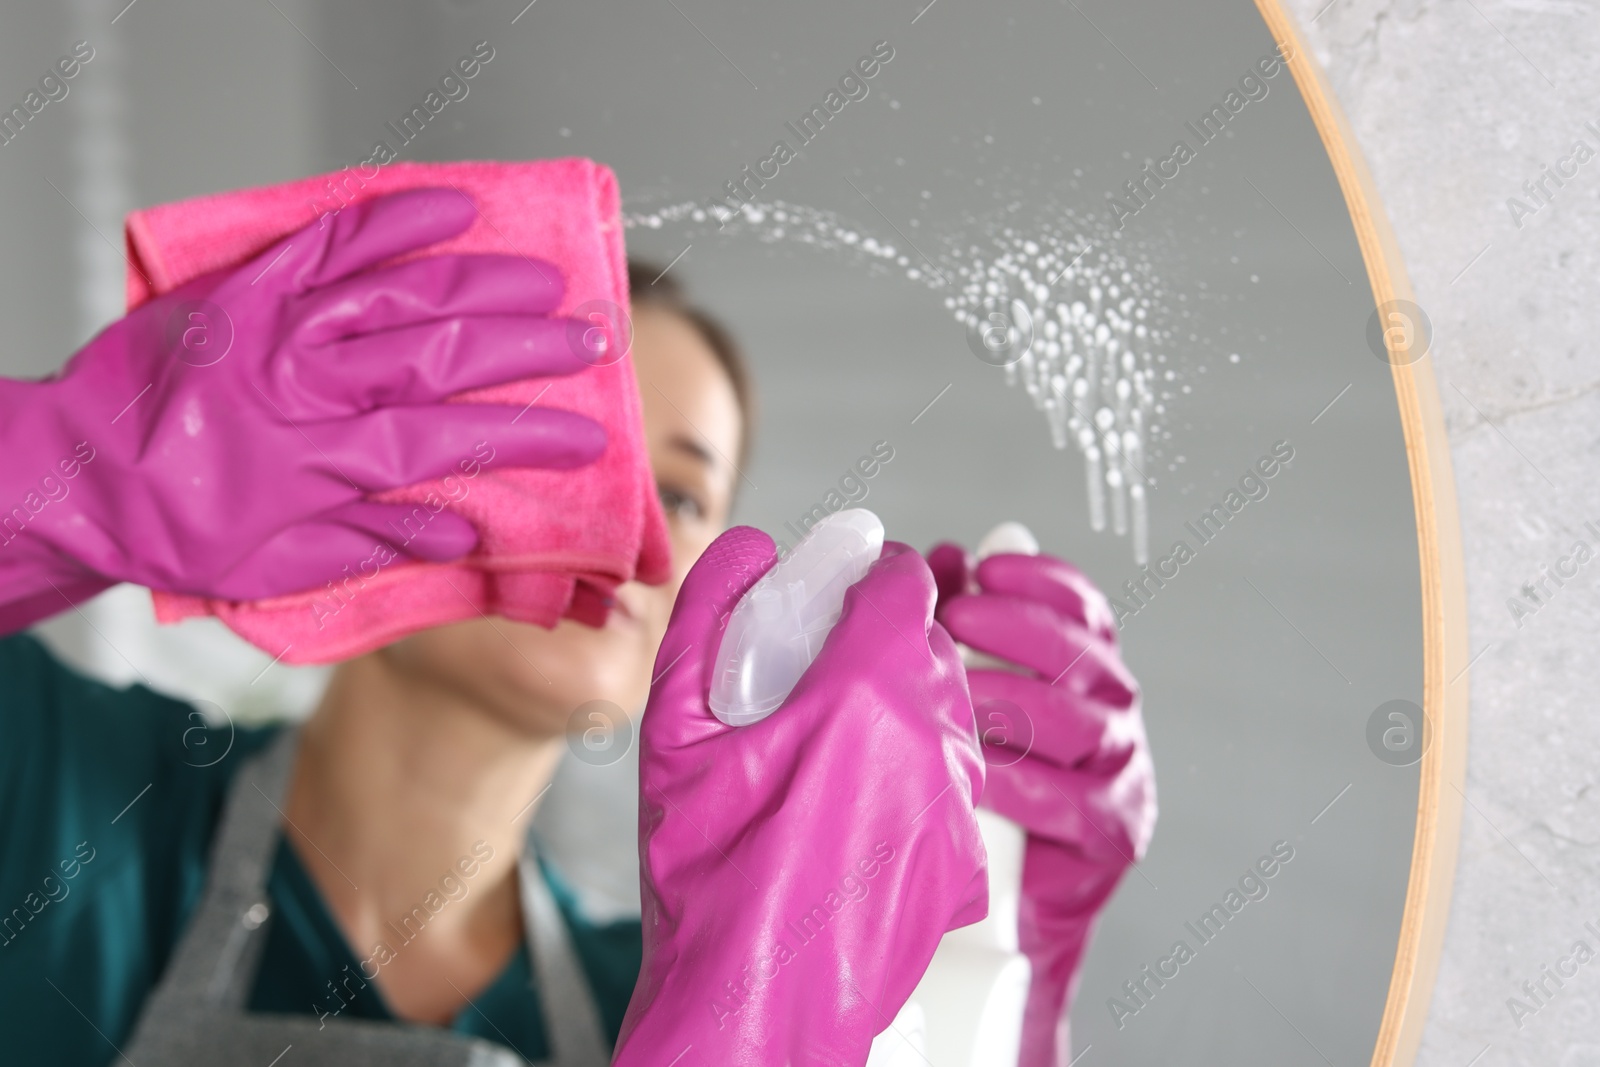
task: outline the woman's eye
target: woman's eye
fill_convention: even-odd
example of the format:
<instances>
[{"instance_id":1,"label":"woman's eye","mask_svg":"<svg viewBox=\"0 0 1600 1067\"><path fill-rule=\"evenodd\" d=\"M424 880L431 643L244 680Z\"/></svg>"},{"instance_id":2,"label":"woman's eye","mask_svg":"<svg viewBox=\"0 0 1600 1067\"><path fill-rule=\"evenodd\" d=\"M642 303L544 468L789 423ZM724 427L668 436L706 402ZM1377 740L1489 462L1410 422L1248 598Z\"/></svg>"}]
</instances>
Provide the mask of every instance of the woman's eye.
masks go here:
<instances>
[{"instance_id":1,"label":"woman's eye","mask_svg":"<svg viewBox=\"0 0 1600 1067\"><path fill-rule=\"evenodd\" d=\"M657 491L664 510L669 517L679 518L704 519L704 509L697 499L686 493L661 485Z\"/></svg>"}]
</instances>

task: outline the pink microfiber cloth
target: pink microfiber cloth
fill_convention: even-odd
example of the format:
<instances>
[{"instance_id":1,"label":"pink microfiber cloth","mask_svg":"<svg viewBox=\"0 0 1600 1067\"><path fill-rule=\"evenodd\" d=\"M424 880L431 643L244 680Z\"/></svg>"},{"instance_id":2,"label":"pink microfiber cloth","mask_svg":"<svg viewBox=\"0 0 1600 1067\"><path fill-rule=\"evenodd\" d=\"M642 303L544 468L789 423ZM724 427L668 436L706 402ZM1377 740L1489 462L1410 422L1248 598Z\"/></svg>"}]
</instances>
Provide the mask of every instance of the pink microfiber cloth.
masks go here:
<instances>
[{"instance_id":1,"label":"pink microfiber cloth","mask_svg":"<svg viewBox=\"0 0 1600 1067\"><path fill-rule=\"evenodd\" d=\"M289 663L324 663L349 658L429 627L492 614L549 627L566 617L599 626L615 586L630 579L663 582L670 571L670 548L643 438L641 407L630 357L568 377L537 379L466 392L459 399L563 408L596 419L608 433L608 449L594 464L569 472L483 468L453 508L477 527L482 541L471 557L451 565L396 561L375 574L301 594L251 602L233 602L155 592L156 615L163 623L211 613L253 644ZM629 297L616 177L607 167L576 158L516 163L391 164L367 179L353 170L153 207L128 215L125 230L129 254L129 309L208 272L239 264L338 206L417 187L455 187L474 201L480 216L466 232L420 253L498 253L547 260L561 269L566 285L561 316L590 300L606 300L626 310ZM436 481L381 494L378 500L408 502L459 498Z\"/></svg>"}]
</instances>

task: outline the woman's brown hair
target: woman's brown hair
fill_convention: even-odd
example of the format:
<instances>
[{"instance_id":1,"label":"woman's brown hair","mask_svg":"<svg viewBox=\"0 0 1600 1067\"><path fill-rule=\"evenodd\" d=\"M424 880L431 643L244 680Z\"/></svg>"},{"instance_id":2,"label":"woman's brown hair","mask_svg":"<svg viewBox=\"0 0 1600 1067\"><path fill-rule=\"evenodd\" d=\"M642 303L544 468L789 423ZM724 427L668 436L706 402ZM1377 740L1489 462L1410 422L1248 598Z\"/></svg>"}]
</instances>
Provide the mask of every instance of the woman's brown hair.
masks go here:
<instances>
[{"instance_id":1,"label":"woman's brown hair","mask_svg":"<svg viewBox=\"0 0 1600 1067\"><path fill-rule=\"evenodd\" d=\"M710 313L691 300L679 282L651 263L630 258L627 263L630 300L634 308L651 307L676 313L689 323L704 340L732 385L742 418L738 462L741 467L746 463L754 428L756 414L753 384L745 357L728 328Z\"/></svg>"}]
</instances>

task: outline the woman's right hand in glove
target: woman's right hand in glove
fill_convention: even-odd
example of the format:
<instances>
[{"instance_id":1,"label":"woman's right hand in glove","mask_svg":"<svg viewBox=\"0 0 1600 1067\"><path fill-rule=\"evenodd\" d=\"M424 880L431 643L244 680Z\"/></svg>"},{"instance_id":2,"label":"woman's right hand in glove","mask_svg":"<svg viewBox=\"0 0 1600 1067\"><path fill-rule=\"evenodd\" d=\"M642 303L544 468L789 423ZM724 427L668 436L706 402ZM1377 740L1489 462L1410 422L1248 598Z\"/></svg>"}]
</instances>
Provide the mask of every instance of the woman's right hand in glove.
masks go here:
<instances>
[{"instance_id":1,"label":"woman's right hand in glove","mask_svg":"<svg viewBox=\"0 0 1600 1067\"><path fill-rule=\"evenodd\" d=\"M937 591L929 567L917 553L894 542L846 596L843 613L816 659L781 708L753 726L729 727L712 716L707 700L726 619L741 596L775 561L773 541L758 530L740 526L724 534L705 553L685 580L657 659L657 676L641 725L640 845L644 959L612 1063L621 1067L859 1067L921 978L944 932L980 919L987 911L986 859L975 816L984 773L962 664L951 638L933 618Z\"/></svg>"},{"instance_id":2,"label":"woman's right hand in glove","mask_svg":"<svg viewBox=\"0 0 1600 1067\"><path fill-rule=\"evenodd\" d=\"M38 382L0 381L0 633L20 628L119 581L226 599L251 599L315 588L392 536L386 523L412 508L367 500L370 494L443 476L491 446L498 466L566 469L592 462L605 448L604 429L581 415L543 408L442 402L453 393L533 376L574 374L588 365L569 339L568 321L550 316L564 292L556 267L517 256L441 255L378 268L377 264L462 233L477 215L472 201L453 189L398 192L353 206L279 241L242 266L201 277L134 310L88 343L57 376ZM426 533L395 550L428 561L458 558L477 545L477 532L448 510L435 516Z\"/></svg>"}]
</instances>

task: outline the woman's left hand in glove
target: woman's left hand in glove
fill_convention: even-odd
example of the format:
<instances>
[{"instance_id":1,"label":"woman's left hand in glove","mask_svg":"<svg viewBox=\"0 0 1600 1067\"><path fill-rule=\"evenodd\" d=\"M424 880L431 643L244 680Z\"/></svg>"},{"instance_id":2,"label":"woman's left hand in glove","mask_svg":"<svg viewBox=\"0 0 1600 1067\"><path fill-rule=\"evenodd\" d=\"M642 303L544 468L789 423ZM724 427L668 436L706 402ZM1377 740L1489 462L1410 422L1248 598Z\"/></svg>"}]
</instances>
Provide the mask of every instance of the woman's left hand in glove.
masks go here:
<instances>
[{"instance_id":1,"label":"woman's left hand in glove","mask_svg":"<svg viewBox=\"0 0 1600 1067\"><path fill-rule=\"evenodd\" d=\"M927 556L940 590L937 618L955 639L1000 663L968 666L968 679L988 773L982 805L1020 824L1027 832L1020 925L1020 945L1032 963L1033 975L1026 1015L1020 1067L1056 1067L1067 1063L1066 1010L1093 921L1127 869L1144 855L1157 815L1154 775L1141 714L1139 687L1120 658L1113 615L1105 598L1073 565L1046 555L996 554L975 565L958 545L945 543Z\"/></svg>"}]
</instances>

